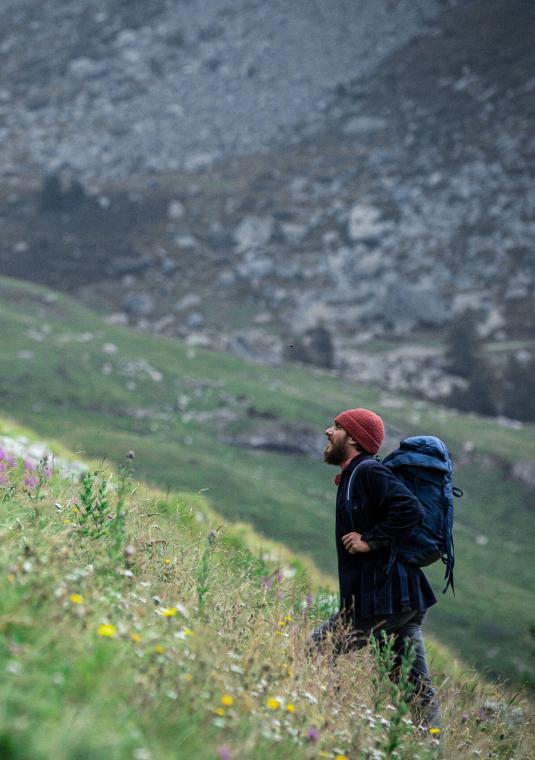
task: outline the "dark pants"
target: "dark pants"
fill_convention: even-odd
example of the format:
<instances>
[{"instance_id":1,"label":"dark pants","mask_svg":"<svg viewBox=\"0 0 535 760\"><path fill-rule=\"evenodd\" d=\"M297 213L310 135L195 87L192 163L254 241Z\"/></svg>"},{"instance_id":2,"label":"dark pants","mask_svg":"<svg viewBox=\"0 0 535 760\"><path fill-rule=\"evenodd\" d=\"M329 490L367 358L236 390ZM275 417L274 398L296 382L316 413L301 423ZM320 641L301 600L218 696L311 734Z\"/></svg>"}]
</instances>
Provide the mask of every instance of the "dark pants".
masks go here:
<instances>
[{"instance_id":1,"label":"dark pants","mask_svg":"<svg viewBox=\"0 0 535 760\"><path fill-rule=\"evenodd\" d=\"M407 646L412 646L414 653L414 659L409 675L409 679L414 688L411 708L414 724L428 728L442 728L441 714L439 700L431 684L421 626L425 615L423 611L409 611L370 618L353 618L351 624L347 625L340 614L336 613L314 630L310 638L313 648L318 649L325 643L329 643L335 655L343 654L366 646L372 636L380 642L383 640L382 631L389 637L393 636L393 642L396 661L391 679L395 680L395 671Z\"/></svg>"}]
</instances>

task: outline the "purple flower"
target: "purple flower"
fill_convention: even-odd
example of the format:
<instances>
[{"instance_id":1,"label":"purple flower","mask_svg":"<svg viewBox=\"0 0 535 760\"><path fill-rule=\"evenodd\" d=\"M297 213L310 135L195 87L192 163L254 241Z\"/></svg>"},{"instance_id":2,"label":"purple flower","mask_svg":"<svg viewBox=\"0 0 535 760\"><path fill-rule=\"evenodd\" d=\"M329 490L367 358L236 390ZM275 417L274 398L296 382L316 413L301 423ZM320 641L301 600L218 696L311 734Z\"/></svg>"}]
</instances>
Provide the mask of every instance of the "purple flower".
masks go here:
<instances>
[{"instance_id":1,"label":"purple flower","mask_svg":"<svg viewBox=\"0 0 535 760\"><path fill-rule=\"evenodd\" d=\"M9 482L8 478L4 475L0 474L0 485L7 485Z\"/></svg>"},{"instance_id":2,"label":"purple flower","mask_svg":"<svg viewBox=\"0 0 535 760\"><path fill-rule=\"evenodd\" d=\"M25 459L24 462L24 467L27 471L32 472L36 471L36 467L35 465L31 460Z\"/></svg>"},{"instance_id":3,"label":"purple flower","mask_svg":"<svg viewBox=\"0 0 535 760\"><path fill-rule=\"evenodd\" d=\"M308 729L307 736L308 740L312 742L316 742L318 741L320 737L320 733L317 727L313 726Z\"/></svg>"},{"instance_id":4,"label":"purple flower","mask_svg":"<svg viewBox=\"0 0 535 760\"><path fill-rule=\"evenodd\" d=\"M261 579L261 587L266 589L269 590L272 588L273 583L272 579L268 576L262 576Z\"/></svg>"},{"instance_id":5,"label":"purple flower","mask_svg":"<svg viewBox=\"0 0 535 760\"><path fill-rule=\"evenodd\" d=\"M27 475L24 480L24 484L28 489L32 490L37 487L38 483L39 482L37 477L33 475Z\"/></svg>"},{"instance_id":6,"label":"purple flower","mask_svg":"<svg viewBox=\"0 0 535 760\"><path fill-rule=\"evenodd\" d=\"M6 456L6 455L3 449L0 448L0 460L3 460Z\"/></svg>"},{"instance_id":7,"label":"purple flower","mask_svg":"<svg viewBox=\"0 0 535 760\"><path fill-rule=\"evenodd\" d=\"M221 745L218 749L218 755L220 759L221 760L232 760L232 754L230 749L228 745Z\"/></svg>"},{"instance_id":8,"label":"purple flower","mask_svg":"<svg viewBox=\"0 0 535 760\"><path fill-rule=\"evenodd\" d=\"M281 570L279 570L276 575L275 578L276 582L281 584L284 579L284 576Z\"/></svg>"},{"instance_id":9,"label":"purple flower","mask_svg":"<svg viewBox=\"0 0 535 760\"><path fill-rule=\"evenodd\" d=\"M7 462L8 466L12 468L16 466L17 465L17 461L16 457L9 455L5 457L5 461Z\"/></svg>"},{"instance_id":10,"label":"purple flower","mask_svg":"<svg viewBox=\"0 0 535 760\"><path fill-rule=\"evenodd\" d=\"M315 598L314 595L310 594L305 597L305 603L307 608L309 608L313 606Z\"/></svg>"}]
</instances>

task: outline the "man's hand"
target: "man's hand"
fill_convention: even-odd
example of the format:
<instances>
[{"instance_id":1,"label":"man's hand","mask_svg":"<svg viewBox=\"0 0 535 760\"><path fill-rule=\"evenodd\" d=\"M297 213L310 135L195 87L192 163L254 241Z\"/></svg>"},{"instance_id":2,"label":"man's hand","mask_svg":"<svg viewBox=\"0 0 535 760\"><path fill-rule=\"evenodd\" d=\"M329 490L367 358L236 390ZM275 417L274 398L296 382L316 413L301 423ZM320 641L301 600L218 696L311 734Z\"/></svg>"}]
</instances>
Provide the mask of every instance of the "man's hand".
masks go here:
<instances>
[{"instance_id":1,"label":"man's hand","mask_svg":"<svg viewBox=\"0 0 535 760\"><path fill-rule=\"evenodd\" d=\"M369 544L363 541L360 534L356 532L351 532L342 536L342 542L345 548L350 554L363 553L367 553L371 551Z\"/></svg>"}]
</instances>

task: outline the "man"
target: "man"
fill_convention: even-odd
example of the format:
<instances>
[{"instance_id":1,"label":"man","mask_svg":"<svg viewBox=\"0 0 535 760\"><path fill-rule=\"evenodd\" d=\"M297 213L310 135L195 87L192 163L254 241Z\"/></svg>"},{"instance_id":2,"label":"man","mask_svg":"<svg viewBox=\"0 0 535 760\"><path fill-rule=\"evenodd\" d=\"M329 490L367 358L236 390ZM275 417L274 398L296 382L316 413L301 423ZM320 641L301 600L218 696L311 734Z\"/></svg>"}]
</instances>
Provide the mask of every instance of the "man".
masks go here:
<instances>
[{"instance_id":1,"label":"man","mask_svg":"<svg viewBox=\"0 0 535 760\"><path fill-rule=\"evenodd\" d=\"M341 466L335 481L338 487L336 502L336 540L340 594L340 611L312 632L312 643L318 647L328 638L337 654L360 648L368 643L372 635L382 641L382 631L393 638L398 664L406 647L412 645L415 656L409 677L414 688L412 710L414 723L430 729L441 729L440 705L431 684L422 634L421 625L427 608L437 601L422 571L397 562L391 550L396 541L403 541L422 520L423 508L418 500L395 475L374 456L380 450L384 437L383 419L371 411L359 408L341 412L325 432L328 440L324 453L325 463Z\"/></svg>"}]
</instances>

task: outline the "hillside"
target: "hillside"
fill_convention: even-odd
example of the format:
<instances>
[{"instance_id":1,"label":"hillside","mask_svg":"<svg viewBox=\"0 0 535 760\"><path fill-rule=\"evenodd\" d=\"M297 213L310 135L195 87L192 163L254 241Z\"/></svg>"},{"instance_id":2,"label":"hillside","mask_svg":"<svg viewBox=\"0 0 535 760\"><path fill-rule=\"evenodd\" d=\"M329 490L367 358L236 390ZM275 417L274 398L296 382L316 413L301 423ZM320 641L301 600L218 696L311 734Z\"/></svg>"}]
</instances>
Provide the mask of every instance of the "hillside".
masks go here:
<instances>
[{"instance_id":1,"label":"hillside","mask_svg":"<svg viewBox=\"0 0 535 760\"><path fill-rule=\"evenodd\" d=\"M333 470L321 464L323 431L337 411L356 405L369 406L383 415L387 423L386 453L402 436L431 431L447 441L457 465L456 483L465 489L465 498L457 503L456 539L456 597L442 597L429 616L429 629L470 662L494 676L502 675L514 682L533 683L531 589L535 573L529 539L533 520L533 466L535 447L532 427L510 428L476 416L459 414L423 402L383 394L338 377L335 373L301 367L271 368L106 323L70 298L33 286L4 278L0 285L0 319L3 339L0 348L0 389L3 409L44 437L59 440L84 455L121 464L126 449L136 451L136 474L164 490L201 492L225 519L251 522L259 532L311 557L323 571L334 574L333 515ZM441 586L440 567L429 573L438 590Z\"/></svg>"},{"instance_id":2,"label":"hillside","mask_svg":"<svg viewBox=\"0 0 535 760\"><path fill-rule=\"evenodd\" d=\"M3 420L0 544L0 566L6 582L0 602L2 681L0 685L0 755L6 760L101 760L160 760L195 757L204 760L323 758L350 760L363 757L433 760L441 754L435 737L413 730L401 692L392 686L370 651L340 658L334 668L329 657L308 659L304 656L306 637L315 622L325 614L326 595L318 594L319 575L298 557L238 526L226 524L199 495L155 492L133 479L133 457L118 471L81 460L53 443L48 445L58 459L36 463L34 435ZM482 754L509 760L528 760L534 747L529 706L460 672L444 649L432 646L432 664L448 727L444 737L444 756L462 759ZM15 445L18 457L6 452Z\"/></svg>"}]
</instances>

